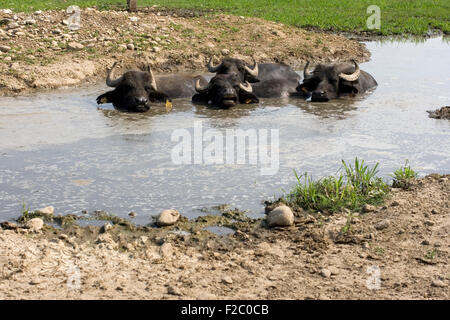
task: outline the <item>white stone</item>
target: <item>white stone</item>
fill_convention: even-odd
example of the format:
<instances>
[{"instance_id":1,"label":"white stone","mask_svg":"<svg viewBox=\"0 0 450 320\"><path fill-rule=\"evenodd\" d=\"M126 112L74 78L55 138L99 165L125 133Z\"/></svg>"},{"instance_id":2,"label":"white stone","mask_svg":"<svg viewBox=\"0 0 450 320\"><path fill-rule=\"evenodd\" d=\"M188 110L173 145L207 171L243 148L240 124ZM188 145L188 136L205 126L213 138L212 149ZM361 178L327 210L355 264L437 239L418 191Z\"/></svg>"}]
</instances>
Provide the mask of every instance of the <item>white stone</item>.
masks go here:
<instances>
[{"instance_id":1,"label":"white stone","mask_svg":"<svg viewBox=\"0 0 450 320\"><path fill-rule=\"evenodd\" d=\"M47 207L39 209L37 211L42 214L48 216L50 216L54 214L54 207L52 206L47 206Z\"/></svg>"},{"instance_id":2,"label":"white stone","mask_svg":"<svg viewBox=\"0 0 450 320\"><path fill-rule=\"evenodd\" d=\"M133 16L129 18L131 22L137 22L138 21L138 17Z\"/></svg>"},{"instance_id":3,"label":"white stone","mask_svg":"<svg viewBox=\"0 0 450 320\"><path fill-rule=\"evenodd\" d=\"M29 229L34 232L41 230L44 224L43 220L40 218L34 218L26 222L25 226Z\"/></svg>"},{"instance_id":4,"label":"white stone","mask_svg":"<svg viewBox=\"0 0 450 320\"><path fill-rule=\"evenodd\" d=\"M159 215L156 220L156 224L159 226L167 226L172 225L176 223L180 217L180 213L176 210L172 209L168 210L163 210Z\"/></svg>"},{"instance_id":5,"label":"white stone","mask_svg":"<svg viewBox=\"0 0 450 320\"><path fill-rule=\"evenodd\" d=\"M167 258L171 257L172 256L174 252L173 247L170 243L166 242L160 248L160 253L162 257Z\"/></svg>"},{"instance_id":6,"label":"white stone","mask_svg":"<svg viewBox=\"0 0 450 320\"><path fill-rule=\"evenodd\" d=\"M76 42L69 42L67 46L68 49L73 50L80 50L84 48L85 47L81 44Z\"/></svg>"},{"instance_id":7,"label":"white stone","mask_svg":"<svg viewBox=\"0 0 450 320\"><path fill-rule=\"evenodd\" d=\"M0 51L3 52L7 52L12 49L11 48L11 47L5 45L1 45L0 47Z\"/></svg>"},{"instance_id":8,"label":"white stone","mask_svg":"<svg viewBox=\"0 0 450 320\"><path fill-rule=\"evenodd\" d=\"M127 45L127 49L130 50L134 50L135 48L134 44L130 43L128 44Z\"/></svg>"},{"instance_id":9,"label":"white stone","mask_svg":"<svg viewBox=\"0 0 450 320\"><path fill-rule=\"evenodd\" d=\"M284 205L282 206L277 207L268 214L267 218L267 222L269 227L279 226L282 227L287 226L291 226L294 222L294 216L292 210L287 206Z\"/></svg>"}]
</instances>

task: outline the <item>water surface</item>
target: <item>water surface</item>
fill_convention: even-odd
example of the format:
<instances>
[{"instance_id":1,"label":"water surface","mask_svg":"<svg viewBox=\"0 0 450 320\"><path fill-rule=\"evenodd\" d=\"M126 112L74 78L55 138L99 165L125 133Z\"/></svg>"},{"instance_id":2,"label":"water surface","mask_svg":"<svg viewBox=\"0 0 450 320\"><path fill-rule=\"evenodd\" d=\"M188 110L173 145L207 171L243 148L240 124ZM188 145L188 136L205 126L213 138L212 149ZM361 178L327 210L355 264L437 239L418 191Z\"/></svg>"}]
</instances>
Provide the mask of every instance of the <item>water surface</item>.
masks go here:
<instances>
[{"instance_id":1,"label":"water surface","mask_svg":"<svg viewBox=\"0 0 450 320\"><path fill-rule=\"evenodd\" d=\"M295 183L293 170L310 173L317 177L337 173L341 159L352 161L356 155L370 164L380 163L380 174L386 178L408 158L413 168L423 174L435 172L448 173L450 169L450 121L428 118L426 111L450 104L450 44L437 37L421 43L411 42L367 42L373 60L360 66L372 74L380 85L374 92L354 99L342 99L327 103L310 103L295 99L265 99L258 105L245 105L226 110L217 110L192 105L188 99L174 101L174 109L167 114L163 107L155 107L146 114L127 114L111 110L98 110L94 99L108 88L103 84L12 98L0 98L0 220L17 218L23 201L32 209L53 205L58 213L79 213L83 210L105 210L126 218L131 210L139 214L134 221L141 224L150 223L150 216L168 208L176 208L184 215L192 218L202 214L202 208L226 203L248 211L250 216L258 217L263 214L262 200L279 195ZM194 121L202 121L203 130L214 128L225 134L225 129L279 129L279 173L272 176L260 175L261 165L175 165L171 159L171 150L177 143L170 140L173 130L183 128L193 131Z\"/></svg>"}]
</instances>

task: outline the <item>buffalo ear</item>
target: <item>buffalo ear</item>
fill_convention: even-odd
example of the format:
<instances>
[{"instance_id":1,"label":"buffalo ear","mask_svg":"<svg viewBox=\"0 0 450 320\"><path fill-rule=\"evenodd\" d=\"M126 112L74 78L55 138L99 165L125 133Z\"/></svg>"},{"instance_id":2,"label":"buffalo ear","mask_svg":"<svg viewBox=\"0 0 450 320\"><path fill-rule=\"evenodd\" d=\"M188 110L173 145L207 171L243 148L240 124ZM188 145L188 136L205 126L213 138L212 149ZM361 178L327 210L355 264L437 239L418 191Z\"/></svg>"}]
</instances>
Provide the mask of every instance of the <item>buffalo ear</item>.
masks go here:
<instances>
[{"instance_id":1,"label":"buffalo ear","mask_svg":"<svg viewBox=\"0 0 450 320\"><path fill-rule=\"evenodd\" d=\"M206 93L196 93L192 98L192 102L198 104L208 104L209 98L208 94Z\"/></svg>"},{"instance_id":2,"label":"buffalo ear","mask_svg":"<svg viewBox=\"0 0 450 320\"><path fill-rule=\"evenodd\" d=\"M249 93L242 90L240 90L239 95L239 100L241 104L248 104L259 103L259 100L253 93Z\"/></svg>"},{"instance_id":3,"label":"buffalo ear","mask_svg":"<svg viewBox=\"0 0 450 320\"><path fill-rule=\"evenodd\" d=\"M114 95L113 91L110 91L97 97L96 102L97 100L97 104L101 104L110 103L114 102Z\"/></svg>"},{"instance_id":4,"label":"buffalo ear","mask_svg":"<svg viewBox=\"0 0 450 320\"><path fill-rule=\"evenodd\" d=\"M152 102L164 102L171 101L171 99L165 94L161 92L156 91L152 91L148 93L149 99Z\"/></svg>"}]
</instances>

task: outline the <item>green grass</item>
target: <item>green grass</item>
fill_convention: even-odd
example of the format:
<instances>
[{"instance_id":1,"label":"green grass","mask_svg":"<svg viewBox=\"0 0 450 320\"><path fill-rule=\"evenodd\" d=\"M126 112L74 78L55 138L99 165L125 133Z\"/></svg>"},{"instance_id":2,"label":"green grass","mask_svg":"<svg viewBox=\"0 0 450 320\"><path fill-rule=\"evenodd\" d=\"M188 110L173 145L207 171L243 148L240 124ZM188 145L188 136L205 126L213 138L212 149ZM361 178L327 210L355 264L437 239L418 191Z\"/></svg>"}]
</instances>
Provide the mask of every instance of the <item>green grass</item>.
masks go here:
<instances>
[{"instance_id":1,"label":"green grass","mask_svg":"<svg viewBox=\"0 0 450 320\"><path fill-rule=\"evenodd\" d=\"M359 32L368 30L365 22L369 16L366 11L368 6L373 5L379 6L381 10L381 29L371 31L382 35L407 33L418 35L423 35L430 29L439 29L450 34L450 0L444 0L231 0L227 1L217 0L167 0L163 1L145 0L138 0L138 6L149 6L157 4L170 8L197 9L215 9L238 15L254 16L299 27L312 27L326 30ZM1 0L0 8L9 8L19 11L27 11L55 9L63 9L71 5L77 5L81 7L89 7L95 5L101 9L107 9L112 5L124 5L127 0Z\"/></svg>"},{"instance_id":2,"label":"green grass","mask_svg":"<svg viewBox=\"0 0 450 320\"><path fill-rule=\"evenodd\" d=\"M300 176L294 171L297 179L297 183L293 190L282 200L289 205L294 207L297 206L309 210L333 213L338 212L345 208L354 211L360 211L365 204L380 205L389 193L389 186L379 177L377 177L378 169L378 162L372 169L357 158L352 165L342 161L343 167L339 175L326 177L319 180L314 180L306 173Z\"/></svg>"},{"instance_id":3,"label":"green grass","mask_svg":"<svg viewBox=\"0 0 450 320\"><path fill-rule=\"evenodd\" d=\"M405 165L396 170L393 175L390 175L393 177L393 181L392 186L396 188L401 188L406 190L410 190L412 180L416 179L418 175L417 174L410 166L408 160L406 160Z\"/></svg>"}]
</instances>

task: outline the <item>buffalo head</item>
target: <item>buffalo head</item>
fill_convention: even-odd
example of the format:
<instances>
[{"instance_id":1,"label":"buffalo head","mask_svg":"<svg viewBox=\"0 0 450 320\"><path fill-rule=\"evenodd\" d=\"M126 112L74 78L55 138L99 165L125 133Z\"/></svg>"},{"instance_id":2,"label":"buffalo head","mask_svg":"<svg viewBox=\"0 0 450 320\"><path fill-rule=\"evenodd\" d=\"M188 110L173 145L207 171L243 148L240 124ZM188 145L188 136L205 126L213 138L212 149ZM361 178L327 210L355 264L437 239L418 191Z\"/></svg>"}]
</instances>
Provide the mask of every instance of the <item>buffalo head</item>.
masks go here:
<instances>
[{"instance_id":1,"label":"buffalo head","mask_svg":"<svg viewBox=\"0 0 450 320\"><path fill-rule=\"evenodd\" d=\"M233 72L226 74L219 74L212 78L208 84L202 88L198 79L196 83L195 88L198 93L192 97L193 102L200 103L210 104L215 106L228 108L240 103L246 104L259 102L258 98L252 93L252 88L249 82L242 83L238 73Z\"/></svg>"},{"instance_id":2,"label":"buffalo head","mask_svg":"<svg viewBox=\"0 0 450 320\"><path fill-rule=\"evenodd\" d=\"M115 72L116 62L108 72L106 80L106 84L115 89L97 97L97 104L107 103L111 103L118 109L137 112L144 112L150 110L150 102L165 102L170 101L170 98L166 95L158 90L155 78L149 65L146 66L143 71L137 70L131 70L126 72L118 78L115 78Z\"/></svg>"},{"instance_id":3,"label":"buffalo head","mask_svg":"<svg viewBox=\"0 0 450 320\"><path fill-rule=\"evenodd\" d=\"M348 64L326 65L317 65L312 72L308 70L309 62L306 65L304 69L304 79L297 89L305 98L311 98L311 101L318 102L325 102L345 94L352 94L363 93L368 89L377 85L377 84L373 77L360 69L358 64L353 60L353 65Z\"/></svg>"},{"instance_id":4,"label":"buffalo head","mask_svg":"<svg viewBox=\"0 0 450 320\"><path fill-rule=\"evenodd\" d=\"M208 71L213 73L220 74L227 74L234 73L238 74L240 79L243 83L247 81L251 83L259 82L258 75L259 71L258 69L258 65L254 59L254 65L251 67L246 64L246 62L240 59L231 58L227 58L223 59L219 65L213 66L212 61L213 57L211 57L207 65Z\"/></svg>"}]
</instances>

